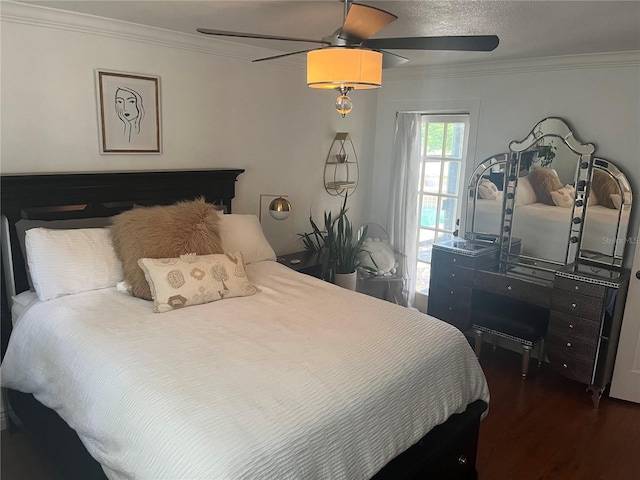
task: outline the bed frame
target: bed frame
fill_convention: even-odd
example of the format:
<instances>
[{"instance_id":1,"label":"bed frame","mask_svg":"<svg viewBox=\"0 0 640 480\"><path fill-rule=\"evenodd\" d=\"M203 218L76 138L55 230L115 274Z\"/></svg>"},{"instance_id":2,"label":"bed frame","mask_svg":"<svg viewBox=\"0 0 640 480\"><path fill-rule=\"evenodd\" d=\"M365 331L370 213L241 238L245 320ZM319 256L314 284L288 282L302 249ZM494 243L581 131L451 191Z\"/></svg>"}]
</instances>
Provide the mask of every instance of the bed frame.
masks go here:
<instances>
[{"instance_id":1,"label":"bed frame","mask_svg":"<svg viewBox=\"0 0 640 480\"><path fill-rule=\"evenodd\" d=\"M138 205L172 204L176 201L204 197L206 201L224 206L231 213L231 202L235 195L235 182L242 169L212 169L206 170L112 173L14 175L0 176L1 212L3 216L2 257L4 274L2 285L2 357L11 331L11 323L8 296L29 289L24 259L19 245L15 223L21 219L42 220L72 219L111 216ZM373 478L377 480L390 479L478 479L475 465L480 419L487 407L485 402L479 400L469 405L465 412L452 416L443 424L435 428L416 444L390 462ZM22 425L42 447L63 479L106 479L105 475L99 463L89 455L76 433L54 411L43 406L32 395L6 389L3 392L9 411L9 426L12 430Z\"/></svg>"}]
</instances>

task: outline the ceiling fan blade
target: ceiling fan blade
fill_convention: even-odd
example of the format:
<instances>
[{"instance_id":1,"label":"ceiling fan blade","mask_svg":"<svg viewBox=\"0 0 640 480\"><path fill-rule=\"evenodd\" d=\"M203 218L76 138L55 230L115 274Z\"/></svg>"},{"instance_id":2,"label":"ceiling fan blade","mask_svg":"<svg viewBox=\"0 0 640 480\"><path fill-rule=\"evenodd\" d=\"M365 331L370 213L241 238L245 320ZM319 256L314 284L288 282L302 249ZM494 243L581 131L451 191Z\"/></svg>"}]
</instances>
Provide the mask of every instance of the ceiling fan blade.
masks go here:
<instances>
[{"instance_id":1,"label":"ceiling fan blade","mask_svg":"<svg viewBox=\"0 0 640 480\"><path fill-rule=\"evenodd\" d=\"M374 7L353 3L350 7L341 30L339 37L350 42L355 42L359 43L363 40L367 39L397 19L397 16L383 10Z\"/></svg>"},{"instance_id":2,"label":"ceiling fan blade","mask_svg":"<svg viewBox=\"0 0 640 480\"><path fill-rule=\"evenodd\" d=\"M447 50L470 51L492 51L498 46L499 40L497 36L493 35L477 36L453 36L431 37L379 38L381 39L368 39L363 42L362 46L378 50L383 49L427 50Z\"/></svg>"},{"instance_id":3,"label":"ceiling fan blade","mask_svg":"<svg viewBox=\"0 0 640 480\"><path fill-rule=\"evenodd\" d=\"M305 50L287 53L278 55L261 58L253 60L251 61L254 62L260 62L265 61L272 60L289 56L304 53L306 53L316 49L307 49L309 50Z\"/></svg>"},{"instance_id":4,"label":"ceiling fan blade","mask_svg":"<svg viewBox=\"0 0 640 480\"><path fill-rule=\"evenodd\" d=\"M383 54L382 65L382 69L393 68L399 66L409 61L409 59L393 53L383 50L379 52Z\"/></svg>"},{"instance_id":5,"label":"ceiling fan blade","mask_svg":"<svg viewBox=\"0 0 640 480\"><path fill-rule=\"evenodd\" d=\"M237 32L199 28L196 30L200 33L210 35L234 37L258 39L290 41L300 42L315 43L329 45L329 42L323 40L309 39L268 35L249 33Z\"/></svg>"}]
</instances>

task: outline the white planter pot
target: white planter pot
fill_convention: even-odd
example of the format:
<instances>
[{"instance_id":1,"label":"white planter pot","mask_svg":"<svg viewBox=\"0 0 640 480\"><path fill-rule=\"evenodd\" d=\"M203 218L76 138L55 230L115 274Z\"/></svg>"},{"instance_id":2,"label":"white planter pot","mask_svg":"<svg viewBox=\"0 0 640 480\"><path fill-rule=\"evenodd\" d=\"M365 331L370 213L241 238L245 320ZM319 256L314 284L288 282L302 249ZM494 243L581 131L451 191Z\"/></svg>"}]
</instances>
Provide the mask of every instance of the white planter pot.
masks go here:
<instances>
[{"instance_id":1,"label":"white planter pot","mask_svg":"<svg viewBox=\"0 0 640 480\"><path fill-rule=\"evenodd\" d=\"M357 272L350 273L344 274L335 273L334 283L339 286L348 289L355 291L357 282Z\"/></svg>"}]
</instances>

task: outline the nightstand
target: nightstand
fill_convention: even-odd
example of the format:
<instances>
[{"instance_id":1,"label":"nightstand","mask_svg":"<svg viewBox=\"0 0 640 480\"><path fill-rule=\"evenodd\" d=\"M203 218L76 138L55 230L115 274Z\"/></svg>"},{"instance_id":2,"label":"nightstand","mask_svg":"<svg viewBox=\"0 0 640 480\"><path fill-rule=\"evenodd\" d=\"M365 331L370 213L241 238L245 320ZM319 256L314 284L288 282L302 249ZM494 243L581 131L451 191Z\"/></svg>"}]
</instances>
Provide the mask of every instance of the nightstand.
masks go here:
<instances>
[{"instance_id":1,"label":"nightstand","mask_svg":"<svg viewBox=\"0 0 640 480\"><path fill-rule=\"evenodd\" d=\"M277 261L282 264L294 270L321 279L322 261L320 254L306 251L301 251L285 255L278 256Z\"/></svg>"}]
</instances>

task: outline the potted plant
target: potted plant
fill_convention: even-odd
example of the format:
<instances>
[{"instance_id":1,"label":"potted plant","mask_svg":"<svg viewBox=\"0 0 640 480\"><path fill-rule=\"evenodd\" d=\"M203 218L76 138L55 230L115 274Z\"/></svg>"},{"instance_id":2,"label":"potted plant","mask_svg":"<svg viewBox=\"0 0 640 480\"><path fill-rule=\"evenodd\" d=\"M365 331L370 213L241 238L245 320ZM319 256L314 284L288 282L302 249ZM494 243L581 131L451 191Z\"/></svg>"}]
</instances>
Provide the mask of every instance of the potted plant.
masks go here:
<instances>
[{"instance_id":1,"label":"potted plant","mask_svg":"<svg viewBox=\"0 0 640 480\"><path fill-rule=\"evenodd\" d=\"M355 285L357 276L356 269L360 263L359 255L363 250L363 244L366 237L366 226L360 239L354 241L354 233L352 225L346 214L347 195L337 216L333 217L332 212L325 212L323 230L318 226L310 215L311 232L300 234L306 250L320 254L322 259L322 278L355 290Z\"/></svg>"}]
</instances>

